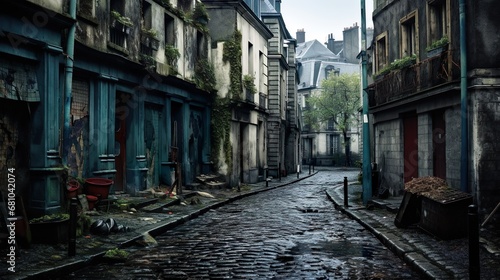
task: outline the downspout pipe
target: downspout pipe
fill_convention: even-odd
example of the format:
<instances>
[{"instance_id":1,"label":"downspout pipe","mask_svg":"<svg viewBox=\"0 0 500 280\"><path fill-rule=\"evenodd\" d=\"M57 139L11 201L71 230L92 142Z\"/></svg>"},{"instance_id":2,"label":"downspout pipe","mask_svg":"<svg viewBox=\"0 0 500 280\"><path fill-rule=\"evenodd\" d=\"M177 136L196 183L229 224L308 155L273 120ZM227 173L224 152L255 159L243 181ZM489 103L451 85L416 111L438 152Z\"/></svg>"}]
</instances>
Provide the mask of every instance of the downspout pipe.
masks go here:
<instances>
[{"instance_id":1,"label":"downspout pipe","mask_svg":"<svg viewBox=\"0 0 500 280\"><path fill-rule=\"evenodd\" d=\"M461 174L460 181L460 189L464 192L468 192L469 173L468 169L469 157L468 146L469 148L468 121L468 115L467 74L467 49L466 26L466 0L460 0L459 3L460 36L460 51L461 73L461 161L460 170Z\"/></svg>"},{"instance_id":2,"label":"downspout pipe","mask_svg":"<svg viewBox=\"0 0 500 280\"><path fill-rule=\"evenodd\" d=\"M71 26L68 31L67 38L66 58L65 73L65 80L63 106L63 128L62 151L62 161L63 165L67 165L67 160L69 149L70 125L71 119L70 108L71 110L72 87L73 70L74 54L74 47L76 24L76 0L70 0L69 5L69 14L71 18L75 20Z\"/></svg>"},{"instance_id":3,"label":"downspout pipe","mask_svg":"<svg viewBox=\"0 0 500 280\"><path fill-rule=\"evenodd\" d=\"M362 78L363 104L363 124L362 128L363 132L362 138L363 144L363 159L362 163L363 173L363 204L366 205L372 197L372 181L371 166L370 135L369 128L368 107L367 74L367 53L366 19L365 0L361 0L361 43L362 75L361 80Z\"/></svg>"}]
</instances>

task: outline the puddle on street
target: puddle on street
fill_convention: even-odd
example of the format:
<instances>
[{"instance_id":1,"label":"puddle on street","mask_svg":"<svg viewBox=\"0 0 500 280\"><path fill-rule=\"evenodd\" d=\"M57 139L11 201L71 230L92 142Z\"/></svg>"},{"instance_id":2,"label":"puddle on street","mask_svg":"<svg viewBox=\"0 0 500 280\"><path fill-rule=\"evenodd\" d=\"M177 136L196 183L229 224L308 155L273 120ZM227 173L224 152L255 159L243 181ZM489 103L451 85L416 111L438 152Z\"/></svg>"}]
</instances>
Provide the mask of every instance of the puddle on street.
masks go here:
<instances>
[{"instance_id":1,"label":"puddle on street","mask_svg":"<svg viewBox=\"0 0 500 280\"><path fill-rule=\"evenodd\" d=\"M354 256L359 257L372 258L374 254L375 248L366 245L353 243L347 240L342 240L338 241L318 241L314 243L299 243L290 249L290 253L294 255L300 255L318 252L329 257L333 258L354 257Z\"/></svg>"}]
</instances>

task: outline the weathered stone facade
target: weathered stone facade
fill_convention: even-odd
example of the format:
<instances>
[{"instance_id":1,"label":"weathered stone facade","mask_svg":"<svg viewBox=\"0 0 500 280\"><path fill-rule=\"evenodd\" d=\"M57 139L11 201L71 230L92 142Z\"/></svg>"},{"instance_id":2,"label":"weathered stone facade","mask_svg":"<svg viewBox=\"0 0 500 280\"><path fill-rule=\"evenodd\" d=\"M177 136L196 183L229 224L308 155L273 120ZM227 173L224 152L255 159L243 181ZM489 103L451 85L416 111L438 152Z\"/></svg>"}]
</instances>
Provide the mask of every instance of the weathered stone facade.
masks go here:
<instances>
[{"instance_id":1,"label":"weathered stone facade","mask_svg":"<svg viewBox=\"0 0 500 280\"><path fill-rule=\"evenodd\" d=\"M466 1L464 12L466 23L463 34L467 36L466 53L461 57L459 10L458 1L376 1L374 14L373 73L378 74L394 60L404 58L408 53L417 55L414 64L398 69L394 69L388 74L377 78L370 86L370 112L373 117L374 132L372 142L374 146L374 161L379 164L383 187L390 189L393 195L400 194L405 180L413 176L436 176L444 178L451 187L471 193L482 215L488 215L500 200L498 169L500 158L497 140L500 136L497 123L500 115L498 103L499 49L493 47L498 40L498 32L493 26L499 25L499 18L490 12L500 8L500 3L493 1ZM428 57L425 51L436 40L445 36L449 42L438 56ZM461 171L463 147L462 130L467 131L466 161L467 167L465 191ZM467 59L467 77L464 90L464 80L460 79L461 58ZM408 114L416 117L416 123L406 121ZM413 149L418 156L413 158L407 149ZM461 127L462 121L466 116L467 126ZM462 110L463 101L468 109ZM465 102L461 97L465 92ZM412 136L412 131L416 131L416 136Z\"/></svg>"},{"instance_id":2,"label":"weathered stone facade","mask_svg":"<svg viewBox=\"0 0 500 280\"><path fill-rule=\"evenodd\" d=\"M183 15L197 8L195 1L101 1L89 0L69 1L52 0L48 1L6 1L0 14L1 29L0 36L0 67L13 70L30 65L29 71L34 71L36 79L24 78L36 92L36 96L30 90L30 99L17 100L27 117L12 123L9 116L16 116L17 105L8 107L1 115L2 121L12 132L10 138L3 142L7 150L11 148L16 152L13 157L23 156L15 161L9 159L8 163L19 168L19 191L31 216L60 211L66 206L66 175L79 179L94 177L108 178L114 181L112 191L121 191L133 194L144 189L162 184L170 186L174 160L180 163L182 184L188 185L194 182L196 175L209 171L210 136L209 132L211 96L209 90L197 82L197 64L210 58L210 39L202 22L195 17L188 21ZM70 2L76 5L76 18L72 19L69 12ZM173 47L178 53L173 60L166 47ZM75 41L68 36L71 26L75 27ZM177 158L173 158L172 146L177 148ZM2 107L12 101L1 99ZM74 57L67 57L74 48ZM66 122L70 126L66 137ZM20 136L28 142L18 140ZM26 91L22 90L22 98Z\"/></svg>"},{"instance_id":3,"label":"weathered stone facade","mask_svg":"<svg viewBox=\"0 0 500 280\"><path fill-rule=\"evenodd\" d=\"M223 123L213 124L222 127L225 122L229 122L229 133L223 137L229 137L230 142L222 143L214 148L217 159L215 169L225 176L230 186L237 186L243 183L253 183L264 180L265 173L267 168L267 157L268 99L268 41L272 36L271 32L260 20L257 16L260 12L259 5L249 7L242 0L228 1L211 0L203 1L206 5L211 19L208 26L214 44L212 60L216 66L216 74L219 100L226 100L228 104L224 109L228 111L229 115ZM254 92L244 85L244 78L253 80Z\"/></svg>"}]
</instances>

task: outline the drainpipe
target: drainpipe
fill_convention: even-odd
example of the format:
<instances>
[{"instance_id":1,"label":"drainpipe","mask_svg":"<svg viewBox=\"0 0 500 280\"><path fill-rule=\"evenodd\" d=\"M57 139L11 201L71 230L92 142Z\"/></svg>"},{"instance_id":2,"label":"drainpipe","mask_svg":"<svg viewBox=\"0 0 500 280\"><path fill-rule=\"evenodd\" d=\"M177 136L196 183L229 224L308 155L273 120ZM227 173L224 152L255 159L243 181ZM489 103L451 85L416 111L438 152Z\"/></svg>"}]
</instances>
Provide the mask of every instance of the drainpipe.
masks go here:
<instances>
[{"instance_id":1,"label":"drainpipe","mask_svg":"<svg viewBox=\"0 0 500 280\"><path fill-rule=\"evenodd\" d=\"M71 116L70 114L72 91L73 63L74 59L74 42L76 25L76 0L70 0L69 7L69 13L72 19L75 19L75 21L69 29L68 31L67 38L66 59L65 74L66 74L65 81L63 105L64 119L63 128L62 151L62 163L66 166L69 147L70 126Z\"/></svg>"},{"instance_id":2,"label":"drainpipe","mask_svg":"<svg viewBox=\"0 0 500 280\"><path fill-rule=\"evenodd\" d=\"M372 187L370 151L370 141L368 113L368 103L367 80L367 56L366 52L367 48L366 27L366 17L365 0L361 0L361 44L362 74L363 106L363 139L363 160L362 164L363 170L363 203L365 206L372 197Z\"/></svg>"},{"instance_id":3,"label":"drainpipe","mask_svg":"<svg viewBox=\"0 0 500 280\"><path fill-rule=\"evenodd\" d=\"M461 187L461 191L466 192L468 191L468 180L469 182L468 163L469 159L468 150L469 141L468 134L468 107L467 84L467 55L466 24L466 5L465 0L460 0L459 3L460 25L460 50L461 72L461 166L461 177L460 183Z\"/></svg>"}]
</instances>

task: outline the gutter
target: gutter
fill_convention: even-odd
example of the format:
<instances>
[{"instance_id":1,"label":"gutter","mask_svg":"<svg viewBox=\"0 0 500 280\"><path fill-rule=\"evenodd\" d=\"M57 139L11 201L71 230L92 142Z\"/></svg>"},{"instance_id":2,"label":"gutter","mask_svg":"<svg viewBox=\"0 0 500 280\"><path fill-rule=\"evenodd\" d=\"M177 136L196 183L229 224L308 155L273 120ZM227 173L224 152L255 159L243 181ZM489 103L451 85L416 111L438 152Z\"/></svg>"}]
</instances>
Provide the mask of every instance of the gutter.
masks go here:
<instances>
[{"instance_id":1,"label":"gutter","mask_svg":"<svg viewBox=\"0 0 500 280\"><path fill-rule=\"evenodd\" d=\"M70 111L71 107L72 89L73 68L74 56L75 35L76 25L76 0L70 0L69 5L69 14L72 19L75 20L68 30L67 41L66 55L65 76L66 74L65 80L63 104L63 127L62 150L62 161L63 165L67 165L67 159L69 148L70 125L71 117Z\"/></svg>"},{"instance_id":2,"label":"gutter","mask_svg":"<svg viewBox=\"0 0 500 280\"><path fill-rule=\"evenodd\" d=\"M468 185L469 179L468 166L469 158L468 149L469 145L468 124L468 106L467 83L467 49L466 26L466 5L465 0L460 0L459 3L460 29L460 42L461 80L461 151L460 174L460 187L461 191L466 192L468 191Z\"/></svg>"}]
</instances>

